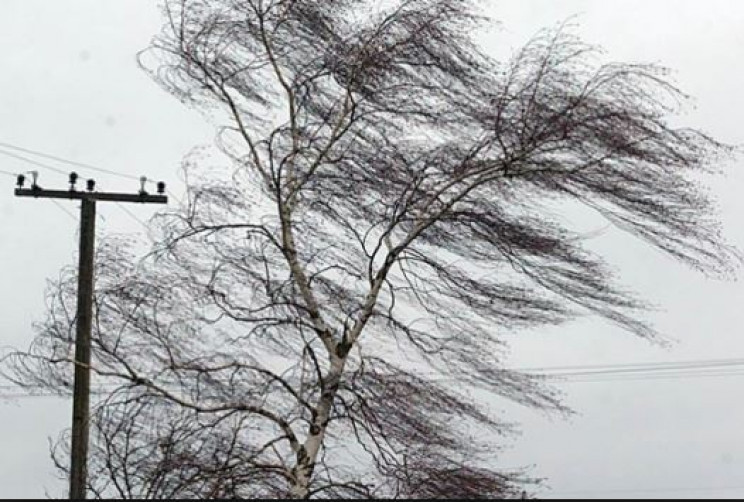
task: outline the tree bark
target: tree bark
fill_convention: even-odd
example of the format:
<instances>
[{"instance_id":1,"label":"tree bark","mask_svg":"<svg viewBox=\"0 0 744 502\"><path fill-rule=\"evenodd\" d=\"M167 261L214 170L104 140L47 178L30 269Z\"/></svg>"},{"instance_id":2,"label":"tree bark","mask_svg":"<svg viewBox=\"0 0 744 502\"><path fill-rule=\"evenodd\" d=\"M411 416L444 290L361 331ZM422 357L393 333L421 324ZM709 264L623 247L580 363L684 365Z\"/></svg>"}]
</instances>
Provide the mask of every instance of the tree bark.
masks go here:
<instances>
[{"instance_id":1,"label":"tree bark","mask_svg":"<svg viewBox=\"0 0 744 502\"><path fill-rule=\"evenodd\" d=\"M342 358L332 353L331 358L331 367L328 375L324 382L322 392L311 423L306 441L300 448L297 454L297 463L292 472L294 480L290 491L292 498L307 498L309 494L309 488L318 454L323 444L324 437L328 426L328 422L335 397L338 391L339 385L347 359L345 354Z\"/></svg>"}]
</instances>

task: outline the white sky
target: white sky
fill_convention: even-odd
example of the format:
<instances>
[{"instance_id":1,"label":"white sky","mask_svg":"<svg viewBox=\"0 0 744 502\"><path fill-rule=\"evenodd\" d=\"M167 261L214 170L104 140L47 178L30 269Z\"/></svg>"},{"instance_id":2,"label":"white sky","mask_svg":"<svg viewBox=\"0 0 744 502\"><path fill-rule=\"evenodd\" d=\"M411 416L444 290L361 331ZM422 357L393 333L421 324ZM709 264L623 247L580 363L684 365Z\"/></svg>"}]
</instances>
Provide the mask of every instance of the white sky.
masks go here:
<instances>
[{"instance_id":1,"label":"white sky","mask_svg":"<svg viewBox=\"0 0 744 502\"><path fill-rule=\"evenodd\" d=\"M142 0L68 0L62 3L37 0L0 0L0 142L36 149L132 175L163 179L179 194L177 172L182 156L195 146L211 142L212 128L200 117L160 90L136 65L135 56L161 24L153 2ZM534 465L533 475L549 478L544 497L744 497L744 434L743 375L723 377L562 384L567 402L580 414L566 421L503 405L509 418L523 423L523 433L500 458L503 467ZM608 59L660 63L675 69L678 84L697 99L684 120L730 143L744 144L741 116L744 112L744 1L620 0L484 0L484 9L503 23L502 30L486 37L489 48L500 54L526 40L540 28L579 14L577 31L586 41L604 46ZM676 341L669 349L650 345L603 323L585 321L540 333L514 336L512 360L516 366L529 367L744 358L742 284L707 280L620 234L609 230L593 242L618 268L625 282L663 308L651 317L660 330ZM0 346L25 346L32 338L31 324L43 318L45 281L71 262L76 246L77 204L61 201L74 218L48 200L16 199L12 194L14 179L0 173L0 300L6 307L0 319ZM55 479L46 441L70 424L70 402L53 398L0 399L0 498L66 496L66 485ZM744 211L742 160L729 166L728 176L712 180L710 186L720 203L729 241L744 249L740 218ZM139 231L141 226L114 204L99 204L99 232ZM100 189L135 192L137 182L95 173ZM42 187L65 186L65 177L40 169ZM0 155L0 170L14 172L31 168ZM139 219L147 220L154 207L128 206Z\"/></svg>"}]
</instances>

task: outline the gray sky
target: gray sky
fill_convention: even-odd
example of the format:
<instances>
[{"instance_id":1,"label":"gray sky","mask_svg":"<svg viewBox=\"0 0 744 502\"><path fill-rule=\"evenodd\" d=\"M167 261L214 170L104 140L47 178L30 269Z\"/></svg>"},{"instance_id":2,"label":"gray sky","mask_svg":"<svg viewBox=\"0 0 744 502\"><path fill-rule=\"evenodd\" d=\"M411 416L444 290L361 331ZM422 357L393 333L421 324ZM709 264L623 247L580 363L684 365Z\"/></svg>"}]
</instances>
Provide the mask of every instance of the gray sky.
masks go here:
<instances>
[{"instance_id":1,"label":"gray sky","mask_svg":"<svg viewBox=\"0 0 744 502\"><path fill-rule=\"evenodd\" d=\"M182 157L194 146L211 142L212 129L196 112L190 111L159 89L136 65L134 53L143 48L161 24L156 8L147 0L69 0L61 3L36 0L0 0L0 142L39 150L135 176L163 179L179 194L177 171ZM744 434L744 403L740 398L744 375L704 377L689 375L679 379L560 383L577 416L564 420L504 405L507 418L523 423L523 435L512 441L499 462L506 468L534 464L533 475L549 478L544 497L744 497ZM588 42L604 46L608 60L658 62L675 69L677 83L695 98L695 107L681 118L726 142L744 144L741 117L744 113L744 3L737 0L618 0L612 1L486 0L483 8L503 23L501 30L487 35L485 42L494 53L505 54L539 29L578 14L576 31ZM669 348L656 347L606 324L588 320L536 333L513 336L511 363L522 368L744 358L742 284L707 280L612 229L592 240L593 248L606 254L628 284L662 308L651 317L657 327L674 341ZM32 338L31 323L43 319L45 282L71 261L76 247L77 204L60 201L69 214L48 200L17 199L12 195L13 179L0 173L0 260L1 266L0 299L6 307L0 319L0 346L24 347ZM54 478L47 441L70 423L70 402L54 398L0 399L0 497L65 496L67 486ZM720 203L726 234L731 242L744 249L744 232L739 220L744 213L742 160L730 165L726 176L708 182ZM141 224L114 204L99 204L99 232L138 232ZM104 190L136 191L138 182L91 172ZM42 187L65 186L65 177L40 168ZM32 168L0 154L0 171L16 172ZM148 219L154 208L134 205L127 208L140 220Z\"/></svg>"}]
</instances>

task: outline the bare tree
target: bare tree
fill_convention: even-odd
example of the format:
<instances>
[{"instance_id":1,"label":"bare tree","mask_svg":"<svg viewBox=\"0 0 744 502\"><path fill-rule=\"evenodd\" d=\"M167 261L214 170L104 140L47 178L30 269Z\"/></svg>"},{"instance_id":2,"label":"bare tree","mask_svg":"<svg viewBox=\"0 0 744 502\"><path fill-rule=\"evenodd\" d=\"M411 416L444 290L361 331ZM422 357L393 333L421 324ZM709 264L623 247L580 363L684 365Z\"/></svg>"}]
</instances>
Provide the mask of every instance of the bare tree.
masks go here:
<instances>
[{"instance_id":1,"label":"bare tree","mask_svg":"<svg viewBox=\"0 0 744 502\"><path fill-rule=\"evenodd\" d=\"M165 0L163 31L141 56L142 65L169 93L204 112L220 126L216 144L232 160L228 169L211 171L196 153L186 159L188 201L155 221L159 245L144 260L125 255L122 241L109 241L98 252L93 369L104 393L95 410L90 489L102 497L511 497L532 481L523 471L500 471L493 455L500 435L512 430L481 397L494 394L536 408L563 411L559 397L537 377L502 367L504 331L562 323L584 313L596 314L651 340L657 335L641 318L645 303L618 286L603 260L586 250L579 234L551 215L564 203L582 203L622 229L701 271L726 276L738 256L722 243L711 206L693 176L709 170L731 149L696 130L671 126L668 119L686 98L656 65L598 64L595 51L562 27L540 33L508 61L500 63L482 52L472 40L473 30L488 23L467 0L399 0L381 3L361 0ZM49 316L30 351L9 357L15 381L61 389L70 377L72 273L66 273L52 290Z\"/></svg>"}]
</instances>

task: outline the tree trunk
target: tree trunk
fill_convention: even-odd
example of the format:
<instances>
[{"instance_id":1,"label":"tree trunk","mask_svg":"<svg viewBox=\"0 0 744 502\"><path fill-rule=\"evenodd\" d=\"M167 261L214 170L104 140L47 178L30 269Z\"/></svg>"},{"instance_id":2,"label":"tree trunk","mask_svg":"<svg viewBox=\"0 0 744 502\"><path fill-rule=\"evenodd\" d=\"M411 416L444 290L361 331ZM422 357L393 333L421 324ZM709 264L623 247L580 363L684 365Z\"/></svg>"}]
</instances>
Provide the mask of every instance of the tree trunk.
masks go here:
<instances>
[{"instance_id":1,"label":"tree trunk","mask_svg":"<svg viewBox=\"0 0 744 502\"><path fill-rule=\"evenodd\" d=\"M331 368L325 382L324 388L317 405L315 415L310 426L307 438L297 454L297 463L293 471L294 481L290 489L290 493L293 498L307 498L309 494L309 487L318 454L322 446L331 410L339 385L346 361L346 355L342 358L334 355L331 358Z\"/></svg>"}]
</instances>

